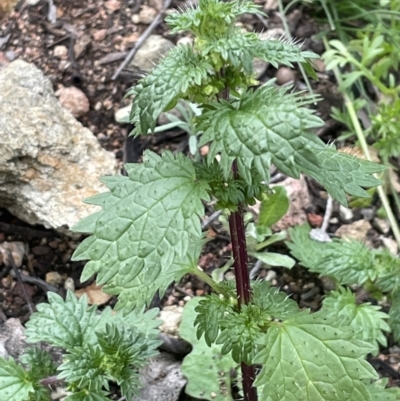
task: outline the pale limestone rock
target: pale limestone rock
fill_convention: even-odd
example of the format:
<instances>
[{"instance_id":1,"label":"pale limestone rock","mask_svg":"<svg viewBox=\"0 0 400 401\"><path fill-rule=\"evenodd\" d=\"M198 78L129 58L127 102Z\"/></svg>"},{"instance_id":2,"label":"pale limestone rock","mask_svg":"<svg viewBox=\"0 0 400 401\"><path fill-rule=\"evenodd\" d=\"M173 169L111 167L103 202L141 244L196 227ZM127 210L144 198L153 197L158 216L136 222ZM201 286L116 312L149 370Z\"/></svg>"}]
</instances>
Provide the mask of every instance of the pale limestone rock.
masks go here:
<instances>
[{"instance_id":1,"label":"pale limestone rock","mask_svg":"<svg viewBox=\"0 0 400 401\"><path fill-rule=\"evenodd\" d=\"M143 5L139 13L139 17L140 23L145 24L147 25L152 23L157 16L158 15L158 11L155 9L151 7L144 5Z\"/></svg>"},{"instance_id":2,"label":"pale limestone rock","mask_svg":"<svg viewBox=\"0 0 400 401\"><path fill-rule=\"evenodd\" d=\"M367 244L369 244L367 237L368 231L372 228L371 224L367 221L363 219L354 222L350 224L343 225L336 230L335 235L344 239L353 239L361 241Z\"/></svg>"},{"instance_id":3,"label":"pale limestone rock","mask_svg":"<svg viewBox=\"0 0 400 401\"><path fill-rule=\"evenodd\" d=\"M96 206L84 204L82 200L107 189L99 181L100 176L116 174L116 164L114 155L102 149L92 132L77 122L70 112L62 107L54 95L51 83L36 66L18 59L0 71L0 206L6 208L17 217L31 224L39 224L70 234L69 228L82 218L98 210Z\"/></svg>"},{"instance_id":4,"label":"pale limestone rock","mask_svg":"<svg viewBox=\"0 0 400 401\"><path fill-rule=\"evenodd\" d=\"M153 69L156 64L165 56L173 46L173 43L160 35L150 35L148 39L144 43L138 51L130 64L130 66L143 72L147 72Z\"/></svg>"},{"instance_id":5,"label":"pale limestone rock","mask_svg":"<svg viewBox=\"0 0 400 401\"><path fill-rule=\"evenodd\" d=\"M183 309L181 306L173 305L169 306L165 306L160 313L160 318L164 323L160 326L160 330L164 333L174 336L179 336L179 326L181 321Z\"/></svg>"}]
</instances>

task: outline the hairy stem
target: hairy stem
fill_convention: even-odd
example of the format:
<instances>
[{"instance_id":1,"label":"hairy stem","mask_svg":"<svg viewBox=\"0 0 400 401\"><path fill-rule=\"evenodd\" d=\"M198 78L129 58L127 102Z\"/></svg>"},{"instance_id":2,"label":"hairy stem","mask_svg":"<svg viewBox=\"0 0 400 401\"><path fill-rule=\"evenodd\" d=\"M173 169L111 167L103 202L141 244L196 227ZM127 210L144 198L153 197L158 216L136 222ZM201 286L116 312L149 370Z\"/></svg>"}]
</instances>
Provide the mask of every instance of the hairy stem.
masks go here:
<instances>
[{"instance_id":1,"label":"hairy stem","mask_svg":"<svg viewBox=\"0 0 400 401\"><path fill-rule=\"evenodd\" d=\"M192 270L191 273L195 275L200 279L210 286L216 293L224 295L228 300L230 296L228 292L227 292L220 286L208 275L204 272L198 268Z\"/></svg>"},{"instance_id":2,"label":"hairy stem","mask_svg":"<svg viewBox=\"0 0 400 401\"><path fill-rule=\"evenodd\" d=\"M239 204L238 211L232 212L229 218L229 223L232 246L232 251L234 259L234 265L238 301L239 309L242 304L247 304L250 302L251 294L250 281L248 269L248 259L246 243L245 230L242 208ZM255 367L246 365L245 363L241 363L241 368L243 381L244 401L257 401L257 393L256 389L253 385L255 378ZM237 166L236 162L234 162L232 167L234 176L236 179L238 177Z\"/></svg>"}]
</instances>

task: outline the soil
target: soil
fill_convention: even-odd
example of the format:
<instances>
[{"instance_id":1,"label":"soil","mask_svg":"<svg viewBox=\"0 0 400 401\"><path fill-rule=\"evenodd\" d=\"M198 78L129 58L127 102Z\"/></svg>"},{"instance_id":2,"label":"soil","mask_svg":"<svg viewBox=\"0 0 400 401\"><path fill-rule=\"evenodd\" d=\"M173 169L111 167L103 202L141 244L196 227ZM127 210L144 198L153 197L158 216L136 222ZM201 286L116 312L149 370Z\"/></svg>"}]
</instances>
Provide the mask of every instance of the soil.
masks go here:
<instances>
[{"instance_id":1,"label":"soil","mask_svg":"<svg viewBox=\"0 0 400 401\"><path fill-rule=\"evenodd\" d=\"M39 1L35 6L25 6L22 0L17 6L17 10L0 20L0 60L21 58L36 65L50 78L55 90L73 85L80 88L90 100L90 111L78 120L91 130L105 149L112 151L120 161L137 162L144 147L159 151L166 148L187 150L187 138L183 132L172 132L145 139L136 139L134 153L131 146L125 147L126 136L131 127L118 125L114 119L114 113L127 103L122 98L137 77L133 71L124 71L115 82L111 79L132 44L128 39L134 35L137 39L148 25L141 23L132 23L132 17L145 5L160 9L160 2L156 0L88 0L84 2L80 0L55 1L57 23L48 22L48 1ZM25 275L45 281L48 272L58 272L64 281L71 277L76 288L86 288L90 283L81 283L79 279L83 266L83 262L71 262L70 258L78 242L40 226L32 227L14 217L5 210L0 209L0 243L7 241L22 241L27 249L22 269ZM275 284L299 302L300 306L318 310L324 294L324 283L315 275L297 266L291 270L275 268ZM329 117L331 106L340 107L342 102L335 83L330 75L326 73L321 65L318 83L313 83L314 90L323 97L318 106L318 112L326 122L326 126L318 134L327 142L336 139L340 133L341 126ZM3 265L0 275L0 310L2 318L19 317L23 323L27 321L30 313L22 286ZM209 272L225 264L229 258L231 249L229 238L216 219L207 229L212 239L205 248L200 264ZM304 47L319 53L323 51L322 43L312 37L320 28L303 10L297 9L289 14L288 20L292 33L304 42ZM207 294L210 288L189 275L170 289L162 300L154 300L158 305L184 304L188 296ZM398 385L400 377L398 372L399 352L393 352L393 341L389 337L389 347L373 360L374 365L382 375L390 378L390 385ZM313 205L306 212L310 223L319 226L322 220L326 204L321 187L308 180ZM282 24L277 10L267 10L269 18L244 17L242 23L257 31L280 28ZM34 305L46 300L46 293L43 288L33 283L24 282L25 290ZM64 45L71 50L67 59L61 60L54 55L55 45ZM161 23L153 31L175 42L178 36L171 35L165 24ZM269 66L261 80L266 80L275 76L277 71ZM337 223L330 226L329 231L333 232L340 225L339 212L335 210L333 216ZM74 47L81 46L79 57L72 56ZM376 239L379 233L372 228L369 236ZM170 8L182 5L182 1L175 0ZM9 40L2 44L1 39L10 34ZM261 269L261 277L267 275L269 271ZM281 245L270 250L284 251ZM58 292L66 292L61 283ZM206 212L211 215L213 211L210 206ZM360 212L355 212L355 221ZM371 210L378 209L376 203ZM116 302L113 297L109 304Z\"/></svg>"}]
</instances>

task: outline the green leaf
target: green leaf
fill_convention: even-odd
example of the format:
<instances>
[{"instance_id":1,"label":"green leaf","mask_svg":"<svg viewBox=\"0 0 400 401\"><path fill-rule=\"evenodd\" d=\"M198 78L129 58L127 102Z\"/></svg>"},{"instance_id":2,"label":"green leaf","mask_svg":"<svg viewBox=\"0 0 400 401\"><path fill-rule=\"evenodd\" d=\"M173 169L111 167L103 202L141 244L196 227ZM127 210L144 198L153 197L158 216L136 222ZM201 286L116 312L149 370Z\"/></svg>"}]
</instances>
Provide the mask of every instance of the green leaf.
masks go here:
<instances>
[{"instance_id":1,"label":"green leaf","mask_svg":"<svg viewBox=\"0 0 400 401\"><path fill-rule=\"evenodd\" d=\"M174 156L169 152L165 152L161 157L150 151L145 151L143 164L127 164L125 168L130 176L118 181L109 194L109 199L104 197L104 211L97 220L94 234L82 242L73 255L73 260L81 260L90 259L82 274L82 281L97 273L97 282L104 285L104 291L113 294L119 294L117 309L124 307L127 311L135 306L140 307L151 300L157 288L163 293L172 281L178 280L196 264L202 243L201 223L199 217L205 213L201 199L208 200L207 187L205 183L197 181L192 162L181 154Z\"/></svg>"},{"instance_id":2,"label":"green leaf","mask_svg":"<svg viewBox=\"0 0 400 401\"><path fill-rule=\"evenodd\" d=\"M277 253L267 252L255 252L250 255L266 264L270 266L278 266L285 267L289 269L291 269L295 264L295 260L288 256Z\"/></svg>"},{"instance_id":3,"label":"green leaf","mask_svg":"<svg viewBox=\"0 0 400 401\"><path fill-rule=\"evenodd\" d=\"M386 388L388 382L388 378L383 378L372 383L367 385L367 388L371 396L372 401L400 401L400 388Z\"/></svg>"},{"instance_id":4,"label":"green leaf","mask_svg":"<svg viewBox=\"0 0 400 401\"><path fill-rule=\"evenodd\" d=\"M231 353L234 361L238 363L243 362L249 365L252 365L252 360L258 349L257 341L262 333L266 330L272 320L285 320L294 314L298 313L298 306L295 301L289 299L286 293L281 292L264 281L265 282L253 282L253 296L250 304L241 306L240 311L235 307L236 301L227 306L224 300L212 296L200 301L200 305L196 309L199 313L195 323L199 323L198 334L205 330L205 336L206 342L213 341L217 335L219 336L215 340L217 344L223 344L221 351L224 354ZM213 337L210 339L209 329L212 328Z\"/></svg>"},{"instance_id":5,"label":"green leaf","mask_svg":"<svg viewBox=\"0 0 400 401\"><path fill-rule=\"evenodd\" d=\"M284 173L297 178L300 176L300 168L303 164L314 163L318 165L318 160L311 151L311 147L324 147L322 141L315 135L310 133L309 129L321 126L323 122L309 109L303 106L314 101L313 97L288 92L289 88L275 88L270 81L255 91L249 90L243 93L239 101L212 103L199 119L200 128L204 133L200 141L200 146L212 141L209 156L211 161L217 153L221 152L221 160L228 159L224 172L227 177L234 158L238 158L239 172L244 175L252 165L265 181L269 181L269 168L271 161Z\"/></svg>"},{"instance_id":6,"label":"green leaf","mask_svg":"<svg viewBox=\"0 0 400 401\"><path fill-rule=\"evenodd\" d=\"M146 358L157 354L155 347L160 344L153 344L153 348L151 353L148 352L149 345L145 336L140 331L126 327L117 327L116 322L107 325L102 331L96 331L97 340L97 344L93 346L85 344L85 347L76 347L65 356L63 364L59 368L59 372L58 379L65 379L69 384L70 388L79 389L89 389L99 393L105 388L108 389L108 381L114 381L119 385L123 394L127 399L131 399L137 392L140 387L138 372L145 364Z\"/></svg>"},{"instance_id":7,"label":"green leaf","mask_svg":"<svg viewBox=\"0 0 400 401\"><path fill-rule=\"evenodd\" d=\"M220 329L220 333L216 340L216 344L222 344L221 354L226 354L231 353L233 360L237 363L243 362L250 366L258 348L257 345L257 340L262 333L262 327L265 327L272 318L257 306L252 304L247 305L242 305L240 310L230 314L225 314L219 323Z\"/></svg>"},{"instance_id":8,"label":"green leaf","mask_svg":"<svg viewBox=\"0 0 400 401\"><path fill-rule=\"evenodd\" d=\"M211 103L199 119L199 129L205 131L200 141L200 146L212 141L208 157L211 161L219 152L223 161L224 176L228 177L233 160L237 159L240 174L245 177L252 165L265 181L269 181L268 173L271 162L284 173L298 179L301 171L308 174L325 186L332 197L344 205L348 205L344 192L361 197L369 197L368 193L360 187L376 186L382 183L371 174L384 170L385 167L337 151L331 146L326 146L316 135L309 132L311 128L319 127L323 122L304 106L312 102L315 98L288 92L289 88L274 88L269 82L256 90L245 91L239 100Z\"/></svg>"},{"instance_id":9,"label":"green leaf","mask_svg":"<svg viewBox=\"0 0 400 401\"><path fill-rule=\"evenodd\" d=\"M262 226L270 227L281 219L287 212L289 208L289 200L287 195L286 188L282 186L275 186L273 189L274 193L270 195L268 194L266 199L262 200L257 225Z\"/></svg>"},{"instance_id":10,"label":"green leaf","mask_svg":"<svg viewBox=\"0 0 400 401\"><path fill-rule=\"evenodd\" d=\"M264 15L260 10L260 6L255 4L251 1L243 1L235 0L228 2L224 2L217 0L200 0L197 8L187 8L186 12L177 13L173 13L167 16L165 20L169 27L171 27L173 33L181 31L189 31L193 33L197 36L205 37L210 36L214 37L212 33L217 32L222 35L231 27L236 18L243 14L257 14Z\"/></svg>"},{"instance_id":11,"label":"green leaf","mask_svg":"<svg viewBox=\"0 0 400 401\"><path fill-rule=\"evenodd\" d=\"M279 232L271 235L269 232L266 236L270 235L271 236L267 239L255 245L255 250L257 251L261 250L270 245L274 243L283 241L287 238L287 234L286 230L283 230ZM258 230L259 232L262 230Z\"/></svg>"},{"instance_id":12,"label":"green leaf","mask_svg":"<svg viewBox=\"0 0 400 401\"><path fill-rule=\"evenodd\" d=\"M27 342L34 343L42 341L46 341L55 346L61 347L69 350L77 346L81 346L85 343L93 343L96 339L94 333L95 328L99 320L99 315L97 315L95 306L88 308L87 298L84 296L79 299L72 292L68 290L65 302L58 294L47 292L49 303L42 303L37 306L37 312L33 313L26 325L25 335L27 336Z\"/></svg>"},{"instance_id":13,"label":"green leaf","mask_svg":"<svg viewBox=\"0 0 400 401\"><path fill-rule=\"evenodd\" d=\"M200 55L193 52L192 46L180 45L172 49L168 54L144 79L140 80L136 86L129 91L127 95L135 95L130 116L130 122L135 125L133 132L135 135L146 134L154 131L159 114L167 109L169 105L186 94L192 86L199 86L207 79L208 71L212 66Z\"/></svg>"},{"instance_id":14,"label":"green leaf","mask_svg":"<svg viewBox=\"0 0 400 401\"><path fill-rule=\"evenodd\" d=\"M379 345L387 346L387 340L384 331L390 332L390 328L386 320L390 317L385 313L380 311L381 307L365 303L357 305L355 295L349 290L342 287L337 291L333 291L323 300L323 309L328 317L332 317L338 322L339 326L347 326L352 327L358 331L354 337L372 344L374 347L373 355L377 355L379 351Z\"/></svg>"},{"instance_id":15,"label":"green leaf","mask_svg":"<svg viewBox=\"0 0 400 401\"><path fill-rule=\"evenodd\" d=\"M319 149L315 148L312 151L319 162L316 164L311 162L302 164L301 171L307 174L322 184L327 190L331 196L345 206L347 206L347 202L345 193L356 196L366 198L371 197L369 193L365 191L362 187L370 188L380 185L381 181L374 177L372 174L386 170L385 166L370 162L342 152L337 152L335 148L330 146Z\"/></svg>"},{"instance_id":16,"label":"green leaf","mask_svg":"<svg viewBox=\"0 0 400 401\"><path fill-rule=\"evenodd\" d=\"M233 314L235 304L231 301L235 299L235 294L231 289L227 287L225 283L220 284L225 285L226 289L231 295L231 299L225 299L224 297L220 297L215 294L202 298L196 307L197 316L194 324L197 328L196 335L199 340L203 334L206 344L210 347L215 342L220 330L220 320L227 314Z\"/></svg>"},{"instance_id":17,"label":"green leaf","mask_svg":"<svg viewBox=\"0 0 400 401\"><path fill-rule=\"evenodd\" d=\"M320 313L310 315L307 310L284 322L273 324L260 342L262 349L255 358L254 362L264 365L255 383L256 386L264 385L261 398L270 401L329 401L371 401L371 397L362 380L378 378L374 369L363 359L372 349L371 345L353 338L355 331L350 328L334 328L334 321L325 319Z\"/></svg>"},{"instance_id":18,"label":"green leaf","mask_svg":"<svg viewBox=\"0 0 400 401\"><path fill-rule=\"evenodd\" d=\"M136 310L124 315L123 312L114 312L109 306L99 315L96 306L88 307L86 295L78 299L73 292L68 291L65 302L58 294L48 293L49 303L37 304L37 310L26 324L26 330L27 342L33 343L45 341L70 351L78 347L85 347L89 345L96 345L99 341L96 333L105 329L107 324L112 324L141 334L144 340L145 346L141 346L141 354L144 358L155 356L155 349L161 344L158 339L160 320L156 319L159 309L152 309L146 312L142 310ZM40 353L36 355L27 355L23 361L33 367L37 358L43 357ZM40 364L43 368L49 364L42 360Z\"/></svg>"},{"instance_id":19,"label":"green leaf","mask_svg":"<svg viewBox=\"0 0 400 401\"><path fill-rule=\"evenodd\" d=\"M280 291L276 288L271 286L267 281L255 281L252 286L253 294L252 302L262 310L265 314L270 315L272 319L284 321L295 315L299 312L299 308L296 302L292 299L284 292Z\"/></svg>"},{"instance_id":20,"label":"green leaf","mask_svg":"<svg viewBox=\"0 0 400 401\"><path fill-rule=\"evenodd\" d=\"M0 356L0 399L10 401L25 401L30 399L30 395L35 391L33 381L29 378L29 373L24 370L22 366L18 364L11 358L6 360Z\"/></svg>"},{"instance_id":21,"label":"green leaf","mask_svg":"<svg viewBox=\"0 0 400 401\"><path fill-rule=\"evenodd\" d=\"M42 379L51 376L55 375L57 370L57 365L53 361L51 355L47 352L40 349L41 348L33 347L27 349L26 353L20 357L20 362L29 368L30 377L38 382Z\"/></svg>"},{"instance_id":22,"label":"green leaf","mask_svg":"<svg viewBox=\"0 0 400 401\"><path fill-rule=\"evenodd\" d=\"M201 399L221 401L229 401L233 400L231 392L231 370L236 368L236 364L233 360L230 355L221 355L221 345L213 344L209 347L204 338L198 339L193 329L198 313L194 310L199 304L200 298L194 298L185 305L180 326L180 337L192 344L193 348L190 354L185 357L181 368L182 372L188 380L186 388L186 393L193 397Z\"/></svg>"},{"instance_id":23,"label":"green leaf","mask_svg":"<svg viewBox=\"0 0 400 401\"><path fill-rule=\"evenodd\" d=\"M87 344L84 347L78 346L71 350L64 358L64 362L60 365L58 369L61 372L57 375L59 379L65 379L69 384L69 388L80 389L89 389L89 388L97 393L102 391L102 388L108 386L108 378L105 376L103 366L105 356L100 347Z\"/></svg>"},{"instance_id":24,"label":"green leaf","mask_svg":"<svg viewBox=\"0 0 400 401\"><path fill-rule=\"evenodd\" d=\"M254 57L254 51L256 46L259 41L257 34L248 32L245 33L241 30L237 28L235 29L231 29L227 30L226 34L217 38L214 37L209 40L206 45L203 45L200 52L205 58L208 54L216 60L220 59L218 67L221 67L223 63L232 66L237 70L243 69L247 74L252 74L253 70L252 61Z\"/></svg>"},{"instance_id":25,"label":"green leaf","mask_svg":"<svg viewBox=\"0 0 400 401\"><path fill-rule=\"evenodd\" d=\"M144 339L145 346L141 346L141 353L142 357L149 358L155 356L158 352L154 351L162 342L159 338L160 331L158 327L162 324L162 320L158 319L159 310L156 308L148 310L144 313L144 308L141 310L134 310L127 314L120 311L115 312L109 306L101 312L100 319L96 327L96 333L106 330L107 325L111 324L117 327L124 327L125 329L140 333Z\"/></svg>"},{"instance_id":26,"label":"green leaf","mask_svg":"<svg viewBox=\"0 0 400 401\"><path fill-rule=\"evenodd\" d=\"M259 40L253 52L253 57L256 57L268 62L276 68L280 65L284 65L293 67L293 63L306 63L308 59L312 59L319 58L319 56L312 52L302 52L299 46L294 43L287 42L282 40Z\"/></svg>"},{"instance_id":27,"label":"green leaf","mask_svg":"<svg viewBox=\"0 0 400 401\"><path fill-rule=\"evenodd\" d=\"M391 295L392 304L390 309L389 312L389 324L392 330L393 336L396 342L400 342L400 287L396 287L393 291Z\"/></svg>"},{"instance_id":28,"label":"green leaf","mask_svg":"<svg viewBox=\"0 0 400 401\"><path fill-rule=\"evenodd\" d=\"M378 277L375 283L376 288L383 292L388 293L393 291L397 292L397 289L400 288L400 259L396 256L392 255L388 250L384 249L385 250L374 250L375 260L375 267L378 273Z\"/></svg>"},{"instance_id":29,"label":"green leaf","mask_svg":"<svg viewBox=\"0 0 400 401\"><path fill-rule=\"evenodd\" d=\"M333 278L340 284L356 284L361 285L367 282L367 280L375 280L379 271L376 268L376 259L373 252L360 242L335 239L331 242L322 243L311 239L309 235L312 228L307 224L289 229L289 234L292 240L286 243L294 257L299 260L300 264L312 271L321 275Z\"/></svg>"}]
</instances>

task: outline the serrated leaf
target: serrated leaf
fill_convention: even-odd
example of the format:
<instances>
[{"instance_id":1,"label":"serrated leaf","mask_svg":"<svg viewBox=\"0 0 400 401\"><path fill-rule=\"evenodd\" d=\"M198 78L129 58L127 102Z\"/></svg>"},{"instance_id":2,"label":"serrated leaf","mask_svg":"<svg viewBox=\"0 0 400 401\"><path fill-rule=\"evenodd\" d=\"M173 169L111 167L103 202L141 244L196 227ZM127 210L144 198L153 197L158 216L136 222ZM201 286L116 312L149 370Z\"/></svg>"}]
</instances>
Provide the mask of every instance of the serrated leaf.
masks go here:
<instances>
[{"instance_id":1,"label":"serrated leaf","mask_svg":"<svg viewBox=\"0 0 400 401\"><path fill-rule=\"evenodd\" d=\"M400 389L395 387L391 388L386 388L388 382L388 378L383 378L379 380L367 385L367 388L371 396L372 401L400 401Z\"/></svg>"},{"instance_id":2,"label":"serrated leaf","mask_svg":"<svg viewBox=\"0 0 400 401\"><path fill-rule=\"evenodd\" d=\"M200 123L200 129L204 131L199 146L212 142L209 155L210 161L217 153L222 152L221 160L227 159L233 161L233 157L238 159L239 172L244 174L252 164L264 179L268 179L267 174L271 161L284 173L297 178L300 176L300 166L312 162L318 165L317 159L309 149L313 147L324 147L323 142L315 135L310 133L309 129L317 127L323 124L322 120L315 116L311 110L304 107L308 103L312 102L314 98L287 92L290 88L274 88L270 82L255 90L249 90L242 95L239 101L231 103L225 102L214 103L199 117Z\"/></svg>"},{"instance_id":3,"label":"serrated leaf","mask_svg":"<svg viewBox=\"0 0 400 401\"><path fill-rule=\"evenodd\" d=\"M387 346L387 340L384 331L390 332L390 327L386 321L390 317L385 313L380 311L381 307L365 303L357 305L355 295L349 290L342 287L337 291L333 291L323 300L323 309L328 317L332 317L341 326L346 326L353 327L357 332L354 337L370 343L374 346L373 355L377 355L379 351L379 345Z\"/></svg>"},{"instance_id":4,"label":"serrated leaf","mask_svg":"<svg viewBox=\"0 0 400 401\"><path fill-rule=\"evenodd\" d=\"M154 355L154 349L161 343L158 339L160 320L156 319L159 309L152 309L145 312L141 310L133 311L127 314L122 312L114 312L109 306L99 315L96 306L88 307L86 295L78 299L73 292L68 291L65 302L58 294L48 293L49 303L42 303L37 305L37 310L27 323L25 333L28 342L32 343L46 341L56 346L63 347L68 351L80 347L97 344L98 340L96 331L104 330L107 324L112 324L141 333L147 345L142 348L142 357L150 357Z\"/></svg>"},{"instance_id":5,"label":"serrated leaf","mask_svg":"<svg viewBox=\"0 0 400 401\"><path fill-rule=\"evenodd\" d=\"M200 298L194 298L185 305L180 326L180 337L192 344L193 348L190 354L185 357L181 369L182 372L188 380L186 387L186 393L193 397L201 399L223 401L229 401L233 400L231 392L231 370L236 368L237 364L233 360L230 355L221 355L221 345L212 344L210 348L206 343L203 337L198 339L193 329L195 320L197 316L195 309L199 305Z\"/></svg>"},{"instance_id":6,"label":"serrated leaf","mask_svg":"<svg viewBox=\"0 0 400 401\"><path fill-rule=\"evenodd\" d=\"M155 128L157 119L160 113L166 110L168 106L181 97L193 86L198 86L207 78L208 70L212 67L201 55L194 52L191 46L182 45L178 45L170 51L166 57L143 79L139 81L137 85L128 92L128 95L135 95L130 116L130 122L135 125L133 132L135 135L142 134L147 134L149 130L153 132Z\"/></svg>"},{"instance_id":7,"label":"serrated leaf","mask_svg":"<svg viewBox=\"0 0 400 401\"><path fill-rule=\"evenodd\" d=\"M223 355L230 353L234 361L238 363L244 363L250 366L258 349L257 345L257 341L262 333L262 328L266 326L272 318L257 306L252 303L247 305L242 305L240 310L230 314L226 314L219 323L221 331L216 340L216 344L222 344L221 351Z\"/></svg>"},{"instance_id":8,"label":"serrated leaf","mask_svg":"<svg viewBox=\"0 0 400 401\"><path fill-rule=\"evenodd\" d=\"M385 249L381 250L374 250L375 260L375 265L378 275L376 282L374 283L377 288L382 292L389 293L400 288L400 258L391 254L388 250Z\"/></svg>"},{"instance_id":9,"label":"serrated leaf","mask_svg":"<svg viewBox=\"0 0 400 401\"><path fill-rule=\"evenodd\" d=\"M146 347L142 347L142 356L148 358L154 356L155 354L154 350L163 342L159 340L159 335L160 331L158 327L162 324L162 320L158 319L159 309L156 308L148 310L144 313L144 308L141 310L134 310L127 314L119 311L117 312L113 311L109 306L106 309L102 311L99 321L96 327L96 332L103 331L105 330L107 325L111 324L117 327L124 327L125 329L129 329L136 332L140 332L145 340Z\"/></svg>"},{"instance_id":10,"label":"serrated leaf","mask_svg":"<svg viewBox=\"0 0 400 401\"><path fill-rule=\"evenodd\" d=\"M166 17L166 22L172 29L173 33L181 31L189 31L193 33L197 36L205 37L214 27L218 27L218 33L223 34L239 16L246 13L264 15L260 10L260 6L255 4L251 1L241 1L235 0L228 2L222 2L218 0L209 0L207 1L200 1L197 8L191 7L180 13L172 13Z\"/></svg>"},{"instance_id":11,"label":"serrated leaf","mask_svg":"<svg viewBox=\"0 0 400 401\"><path fill-rule=\"evenodd\" d=\"M49 303L42 303L37 305L37 312L33 313L26 325L25 335L27 336L27 342L34 343L42 341L48 342L55 346L62 347L66 349L72 349L77 346L81 346L85 343L93 343L96 339L94 334L94 330L99 320L99 315L97 315L95 306L88 308L87 298L84 296L79 299L72 292L68 290L65 302L58 294L48 292L48 297Z\"/></svg>"},{"instance_id":12,"label":"serrated leaf","mask_svg":"<svg viewBox=\"0 0 400 401\"><path fill-rule=\"evenodd\" d=\"M285 187L281 186L276 186L273 188L274 194L268 195L267 199L262 200L259 213L257 226L261 226L270 227L281 219L287 212L289 208L289 201Z\"/></svg>"},{"instance_id":13,"label":"serrated leaf","mask_svg":"<svg viewBox=\"0 0 400 401\"><path fill-rule=\"evenodd\" d=\"M85 344L85 347L77 346L64 356L64 362L58 367L59 372L58 377L60 379L64 379L76 388L81 389L90 389L97 393L101 392L102 388L108 386L108 381L104 373L104 369L102 365L104 363L105 355L98 346L92 346L89 344Z\"/></svg>"},{"instance_id":14,"label":"serrated leaf","mask_svg":"<svg viewBox=\"0 0 400 401\"><path fill-rule=\"evenodd\" d=\"M382 171L385 167L336 151L332 146L327 146L315 135L308 130L321 126L323 122L304 106L313 101L313 97L288 92L288 88L274 88L270 82L255 90L249 90L241 95L240 100L229 102L225 101L211 104L209 109L204 111L199 120L200 124L199 129L204 131L199 146L211 142L209 157L212 161L216 154L221 153L221 159L225 160L224 173L228 174L233 161L236 157L240 174L245 177L250 167L254 166L263 179L267 181L269 168L271 162L284 173L298 179L301 171L306 173L324 185L332 197L347 206L345 193L365 197L370 195L360 187L371 187L382 183L371 174Z\"/></svg>"},{"instance_id":15,"label":"serrated leaf","mask_svg":"<svg viewBox=\"0 0 400 401\"><path fill-rule=\"evenodd\" d=\"M207 345L210 346L215 342L220 330L220 322L226 314L233 314L234 312L233 306L228 299L224 297L220 297L215 294L210 295L201 299L196 307L197 316L194 325L197 326L196 335L199 340L204 334L204 339ZM232 299L236 298L234 292L232 292Z\"/></svg>"},{"instance_id":16,"label":"serrated leaf","mask_svg":"<svg viewBox=\"0 0 400 401\"><path fill-rule=\"evenodd\" d=\"M307 224L289 229L289 234L292 240L286 243L294 257L299 260L300 264L312 271L321 275L333 278L340 284L355 284L362 285L368 280L375 280L379 271L376 268L376 260L373 252L360 242L334 239L332 242L324 243L311 239L309 235L312 228Z\"/></svg>"},{"instance_id":17,"label":"serrated leaf","mask_svg":"<svg viewBox=\"0 0 400 401\"><path fill-rule=\"evenodd\" d=\"M276 68L280 65L284 65L293 67L293 63L306 63L308 59L312 59L319 58L319 56L312 52L302 52L299 46L294 43L290 43L283 40L259 40L253 52L253 57L256 57L268 62Z\"/></svg>"},{"instance_id":18,"label":"serrated leaf","mask_svg":"<svg viewBox=\"0 0 400 401\"><path fill-rule=\"evenodd\" d=\"M201 55L205 57L210 54L213 55L219 54L221 60L220 63L228 64L239 70L242 69L248 74L252 74L253 70L252 61L254 57L254 51L259 40L257 34L248 32L245 33L241 30L237 28L235 29L232 28L227 31L225 35L217 38L214 37L210 40L201 49Z\"/></svg>"},{"instance_id":19,"label":"serrated leaf","mask_svg":"<svg viewBox=\"0 0 400 401\"><path fill-rule=\"evenodd\" d=\"M148 344L147 339L139 332L123 326L119 327L115 323L109 324L101 331L96 332L98 342L95 346L87 345L75 348L65 355L64 362L60 365L58 378L63 379L69 383L71 388L85 389L89 389L99 394L103 388L108 389L108 381L114 381L119 385L122 393L127 399L131 399L137 392L140 386L138 370L144 366L147 357L151 357L157 355L155 347L160 344ZM152 353L146 352L149 347L153 347Z\"/></svg>"},{"instance_id":20,"label":"serrated leaf","mask_svg":"<svg viewBox=\"0 0 400 401\"><path fill-rule=\"evenodd\" d=\"M22 401L29 400L30 395L35 391L33 383L30 379L28 374L21 365L17 364L12 358L6 360L0 356L0 399L10 401Z\"/></svg>"},{"instance_id":21,"label":"serrated leaf","mask_svg":"<svg viewBox=\"0 0 400 401\"><path fill-rule=\"evenodd\" d=\"M380 185L382 182L371 174L386 170L385 166L370 162L345 153L336 151L331 145L321 149L314 148L312 151L317 159L319 164L311 163L304 163L301 167L301 171L307 174L322 184L327 190L331 196L343 205L347 207L346 193L360 197L370 197L369 193L365 191L362 187L370 188Z\"/></svg>"},{"instance_id":22,"label":"serrated leaf","mask_svg":"<svg viewBox=\"0 0 400 401\"><path fill-rule=\"evenodd\" d=\"M97 284L105 284L103 289L110 294L119 294L117 309L124 307L128 310L136 306L140 307L150 301L157 289L163 292L173 280L178 280L196 264L199 256L202 238L200 217L205 212L201 199L208 199L206 184L196 181L195 172L191 161L180 154L174 156L169 152L165 152L161 157L150 151L145 151L143 164L127 164L125 167L129 175L117 183L110 195L114 200L106 203L107 207L99 217L93 235L82 242L73 255L72 260L90 260L82 274L82 281L97 272Z\"/></svg>"},{"instance_id":23,"label":"serrated leaf","mask_svg":"<svg viewBox=\"0 0 400 401\"><path fill-rule=\"evenodd\" d=\"M284 293L275 288L270 286L268 282L261 282L255 281L252 286L253 296L251 302L247 305L241 305L240 310L227 308L218 321L217 327L220 331L216 341L217 344L223 344L221 351L224 354L231 353L233 360L238 363L243 362L251 366L253 358L259 349L257 342L258 339L273 320L285 320L299 312L298 305ZM203 322L207 322L207 317L204 310L199 309L200 313L198 319ZM210 310L214 302L209 302ZM205 301L204 305L208 305Z\"/></svg>"},{"instance_id":24,"label":"serrated leaf","mask_svg":"<svg viewBox=\"0 0 400 401\"><path fill-rule=\"evenodd\" d=\"M285 321L292 316L298 314L299 310L298 304L284 292L272 286L267 281L257 281L253 283L252 288L253 293L252 302L261 309L264 313L269 315L274 319Z\"/></svg>"},{"instance_id":25,"label":"serrated leaf","mask_svg":"<svg viewBox=\"0 0 400 401\"><path fill-rule=\"evenodd\" d=\"M51 376L55 375L57 370L57 365L53 362L52 357L49 353L41 349L36 347L31 347L33 348L28 348L26 352L20 357L20 361L23 365L27 367L29 372L30 378L38 382L42 379Z\"/></svg>"},{"instance_id":26,"label":"serrated leaf","mask_svg":"<svg viewBox=\"0 0 400 401\"><path fill-rule=\"evenodd\" d=\"M307 310L284 322L274 324L260 342L263 347L262 351L256 356L255 361L264 365L255 383L256 386L264 385L261 398L270 401L344 401L371 401L371 397L362 380L369 379L374 379L378 377L372 366L363 359L372 349L371 345L353 338L354 330L349 328L335 328L333 320L327 320L319 313L310 315Z\"/></svg>"},{"instance_id":27,"label":"serrated leaf","mask_svg":"<svg viewBox=\"0 0 400 401\"><path fill-rule=\"evenodd\" d=\"M102 212L100 211L96 213L94 213L84 218L77 223L73 226L72 225L71 230L78 232L86 233L89 234L93 234L95 230L95 225Z\"/></svg>"}]
</instances>

